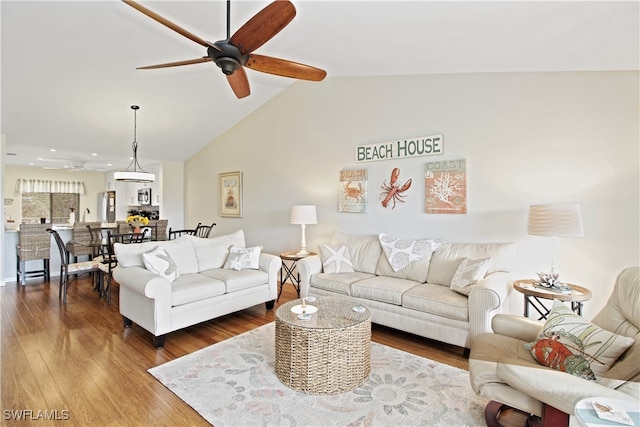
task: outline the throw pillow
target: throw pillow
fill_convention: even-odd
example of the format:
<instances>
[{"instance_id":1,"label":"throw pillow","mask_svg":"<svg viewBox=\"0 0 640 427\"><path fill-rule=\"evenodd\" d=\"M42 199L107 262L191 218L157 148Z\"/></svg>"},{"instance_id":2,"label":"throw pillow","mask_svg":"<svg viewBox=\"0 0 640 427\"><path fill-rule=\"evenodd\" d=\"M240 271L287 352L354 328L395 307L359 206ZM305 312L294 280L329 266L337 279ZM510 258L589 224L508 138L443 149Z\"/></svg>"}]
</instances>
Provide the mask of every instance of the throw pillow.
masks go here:
<instances>
[{"instance_id":1,"label":"throw pillow","mask_svg":"<svg viewBox=\"0 0 640 427\"><path fill-rule=\"evenodd\" d=\"M382 232L379 236L379 240L383 250L393 270L397 272L405 268L412 263L431 255L435 249L439 246L439 242L432 240L414 240L398 238L393 237Z\"/></svg>"},{"instance_id":2,"label":"throw pillow","mask_svg":"<svg viewBox=\"0 0 640 427\"><path fill-rule=\"evenodd\" d=\"M525 344L525 347L540 364L564 372L589 380L595 380L597 376L601 376L613 365L620 355L630 347L634 342L633 338L618 335L600 328L574 313L567 307L559 301L554 301L554 305L542 330L535 342Z\"/></svg>"},{"instance_id":3,"label":"throw pillow","mask_svg":"<svg viewBox=\"0 0 640 427\"><path fill-rule=\"evenodd\" d=\"M451 282L450 289L464 295L468 295L477 281L485 277L490 267L491 261L491 257L480 259L464 258L458 267Z\"/></svg>"},{"instance_id":4,"label":"throw pillow","mask_svg":"<svg viewBox=\"0 0 640 427\"><path fill-rule=\"evenodd\" d=\"M323 266L323 272L328 274L347 272L354 272L353 265L351 261L349 251L346 244L337 245L331 246L324 244L319 247Z\"/></svg>"},{"instance_id":5,"label":"throw pillow","mask_svg":"<svg viewBox=\"0 0 640 427\"><path fill-rule=\"evenodd\" d=\"M223 268L228 269L240 270L243 269L259 269L259 262L262 246L247 248L232 246L229 249L229 254Z\"/></svg>"},{"instance_id":6,"label":"throw pillow","mask_svg":"<svg viewBox=\"0 0 640 427\"><path fill-rule=\"evenodd\" d=\"M179 275L198 273L198 265L193 244L189 239L190 236L183 236L174 240L162 242L158 247L165 250L175 262Z\"/></svg>"},{"instance_id":7,"label":"throw pillow","mask_svg":"<svg viewBox=\"0 0 640 427\"><path fill-rule=\"evenodd\" d=\"M142 255L144 263L146 269L165 278L171 283L178 277L178 271L175 263L166 251L160 248L156 248L155 250L145 253Z\"/></svg>"}]
</instances>

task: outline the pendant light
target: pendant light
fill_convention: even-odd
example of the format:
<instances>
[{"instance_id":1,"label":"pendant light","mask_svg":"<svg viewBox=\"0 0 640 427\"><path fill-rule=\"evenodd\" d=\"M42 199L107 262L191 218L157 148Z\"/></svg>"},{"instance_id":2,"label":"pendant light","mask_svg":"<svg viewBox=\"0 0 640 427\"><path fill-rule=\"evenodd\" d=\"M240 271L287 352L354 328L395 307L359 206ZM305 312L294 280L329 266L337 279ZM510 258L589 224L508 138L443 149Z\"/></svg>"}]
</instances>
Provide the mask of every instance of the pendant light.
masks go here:
<instances>
[{"instance_id":1,"label":"pendant light","mask_svg":"<svg viewBox=\"0 0 640 427\"><path fill-rule=\"evenodd\" d=\"M135 182L149 183L155 181L155 174L144 171L138 163L137 154L138 143L136 139L137 121L137 111L140 107L136 105L132 105L131 108L134 112L134 139L132 144L133 154L133 158L126 170L113 173L116 181Z\"/></svg>"}]
</instances>

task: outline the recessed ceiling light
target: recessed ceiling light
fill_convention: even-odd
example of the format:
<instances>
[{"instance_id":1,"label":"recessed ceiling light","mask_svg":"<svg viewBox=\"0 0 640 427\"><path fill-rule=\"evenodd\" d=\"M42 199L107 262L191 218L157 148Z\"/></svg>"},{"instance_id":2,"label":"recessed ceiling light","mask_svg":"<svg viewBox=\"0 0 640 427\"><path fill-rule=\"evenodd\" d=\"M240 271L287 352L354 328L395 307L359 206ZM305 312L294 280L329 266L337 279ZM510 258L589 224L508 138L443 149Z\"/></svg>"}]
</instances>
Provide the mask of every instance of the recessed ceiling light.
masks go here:
<instances>
[{"instance_id":1,"label":"recessed ceiling light","mask_svg":"<svg viewBox=\"0 0 640 427\"><path fill-rule=\"evenodd\" d=\"M37 160L41 161L44 159L42 157L38 157Z\"/></svg>"},{"instance_id":2,"label":"recessed ceiling light","mask_svg":"<svg viewBox=\"0 0 640 427\"><path fill-rule=\"evenodd\" d=\"M33 166L35 164L33 163L29 163L29 165Z\"/></svg>"},{"instance_id":3,"label":"recessed ceiling light","mask_svg":"<svg viewBox=\"0 0 640 427\"><path fill-rule=\"evenodd\" d=\"M56 152L56 149L53 149L53 148L48 151L52 152Z\"/></svg>"},{"instance_id":4,"label":"recessed ceiling light","mask_svg":"<svg viewBox=\"0 0 640 427\"><path fill-rule=\"evenodd\" d=\"M93 153L90 155L94 156L98 156L98 154L97 153Z\"/></svg>"}]
</instances>

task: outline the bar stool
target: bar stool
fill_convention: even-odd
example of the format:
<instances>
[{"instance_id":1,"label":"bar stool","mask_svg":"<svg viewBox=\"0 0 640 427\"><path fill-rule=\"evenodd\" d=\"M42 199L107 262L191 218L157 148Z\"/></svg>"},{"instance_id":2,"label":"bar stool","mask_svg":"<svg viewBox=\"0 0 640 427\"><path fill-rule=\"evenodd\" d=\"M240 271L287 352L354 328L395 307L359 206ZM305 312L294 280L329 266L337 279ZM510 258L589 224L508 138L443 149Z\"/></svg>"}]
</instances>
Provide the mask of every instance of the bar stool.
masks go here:
<instances>
[{"instance_id":1,"label":"bar stool","mask_svg":"<svg viewBox=\"0 0 640 427\"><path fill-rule=\"evenodd\" d=\"M16 270L16 281L24 286L26 278L40 277L44 277L46 282L50 282L50 259L51 237L46 230L51 227L51 224L21 224L19 232L19 242L16 248L17 259ZM43 260L43 269L26 271L26 261Z\"/></svg>"},{"instance_id":2,"label":"bar stool","mask_svg":"<svg viewBox=\"0 0 640 427\"><path fill-rule=\"evenodd\" d=\"M79 256L88 256L89 260L95 255L95 247L93 244L90 228L101 228L101 222L76 222L73 227L72 232L72 239L66 245L66 249L70 252L74 262L77 262Z\"/></svg>"}]
</instances>

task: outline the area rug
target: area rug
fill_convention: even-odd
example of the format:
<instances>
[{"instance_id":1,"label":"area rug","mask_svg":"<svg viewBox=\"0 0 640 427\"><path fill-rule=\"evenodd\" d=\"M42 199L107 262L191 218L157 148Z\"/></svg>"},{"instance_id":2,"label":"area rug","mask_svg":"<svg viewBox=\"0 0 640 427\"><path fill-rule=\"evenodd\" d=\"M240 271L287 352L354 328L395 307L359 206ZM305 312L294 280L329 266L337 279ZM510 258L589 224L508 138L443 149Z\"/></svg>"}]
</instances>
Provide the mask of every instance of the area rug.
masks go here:
<instances>
[{"instance_id":1,"label":"area rug","mask_svg":"<svg viewBox=\"0 0 640 427\"><path fill-rule=\"evenodd\" d=\"M371 343L371 375L363 385L353 391L337 395L315 396L295 391L282 384L275 375L274 360L275 325L273 322L151 369L148 372L216 427L229 426L484 426L483 412L486 400L475 396L469 384L468 372L377 343Z\"/></svg>"}]
</instances>

